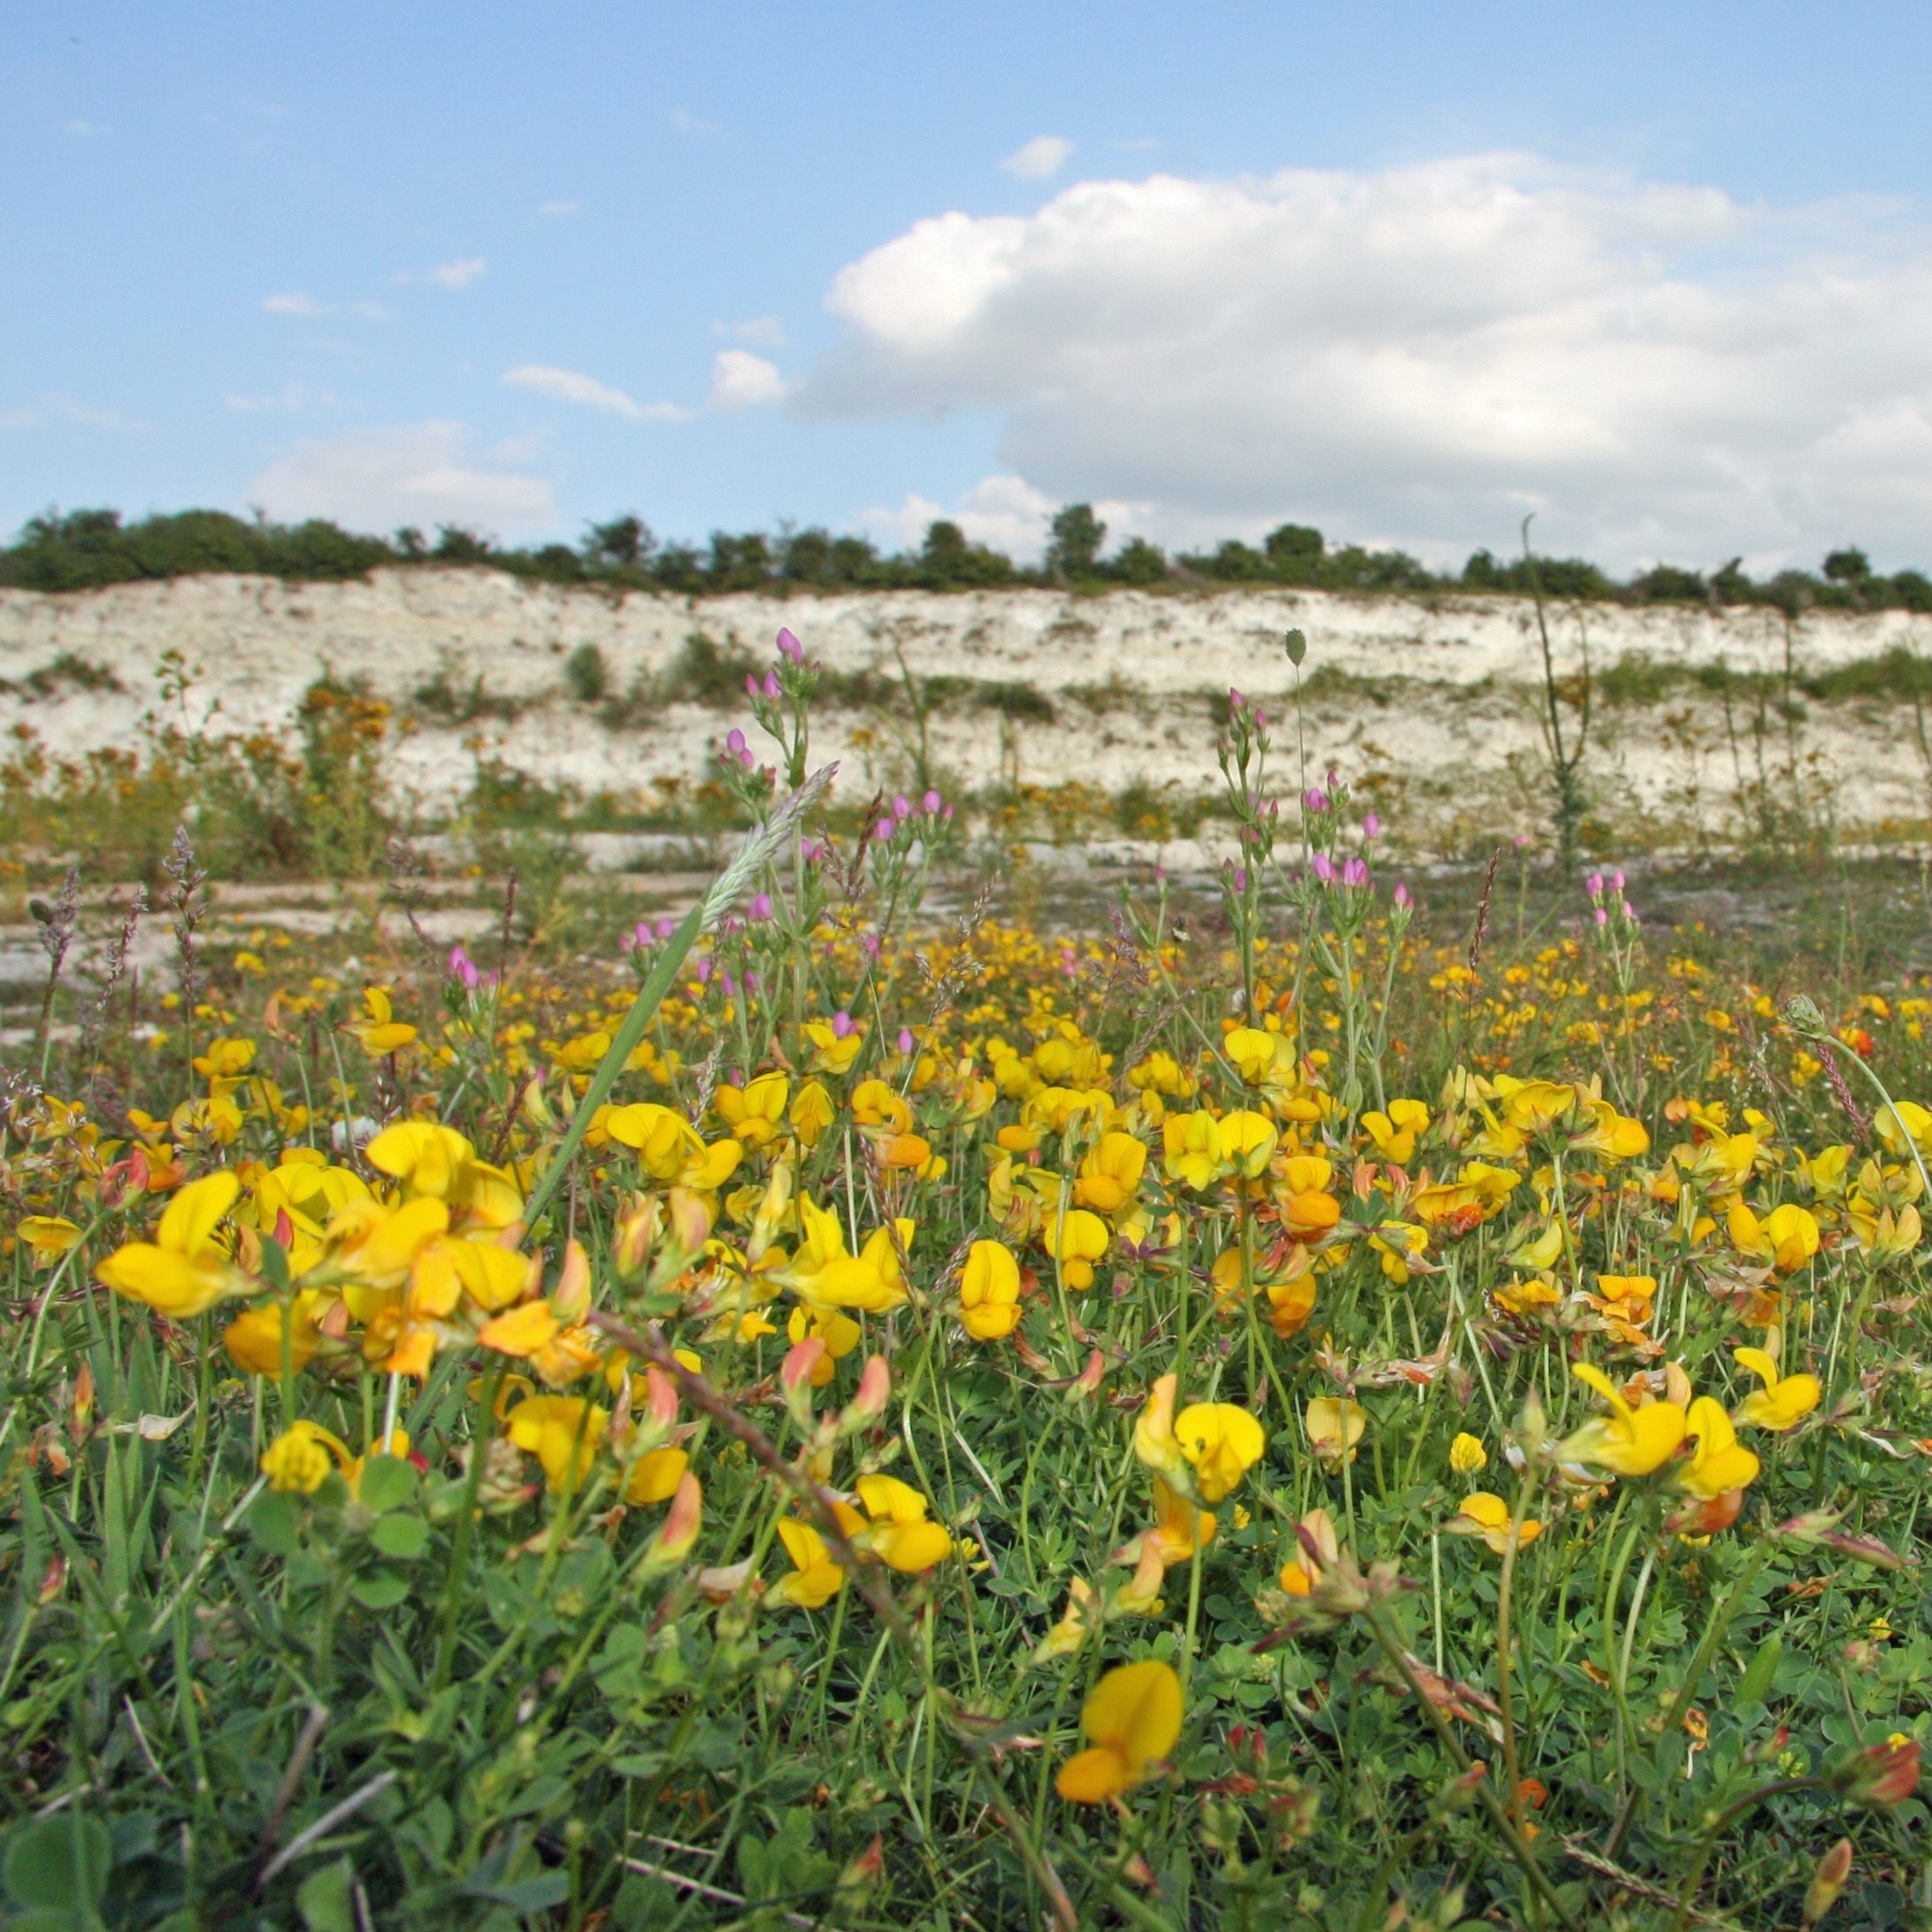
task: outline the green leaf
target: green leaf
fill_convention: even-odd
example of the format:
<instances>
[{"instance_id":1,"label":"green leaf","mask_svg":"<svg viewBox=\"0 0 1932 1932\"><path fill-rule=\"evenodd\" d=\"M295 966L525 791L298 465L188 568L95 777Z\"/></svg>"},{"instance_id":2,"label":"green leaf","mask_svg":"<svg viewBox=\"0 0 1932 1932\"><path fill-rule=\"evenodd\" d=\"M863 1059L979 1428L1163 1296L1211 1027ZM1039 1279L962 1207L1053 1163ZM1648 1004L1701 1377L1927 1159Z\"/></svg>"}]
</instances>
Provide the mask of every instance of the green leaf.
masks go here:
<instances>
[{"instance_id":1,"label":"green leaf","mask_svg":"<svg viewBox=\"0 0 1932 1932\"><path fill-rule=\"evenodd\" d=\"M111 1841L107 1828L99 1821L69 1813L28 1824L15 1835L6 1851L3 1874L8 1894L17 1905L50 1907L90 1913L104 1891L112 1859Z\"/></svg>"},{"instance_id":2,"label":"green leaf","mask_svg":"<svg viewBox=\"0 0 1932 1932\"><path fill-rule=\"evenodd\" d=\"M384 1556L404 1561L412 1561L421 1554L428 1541L429 1527L421 1518L403 1514L380 1517L369 1530L369 1541Z\"/></svg>"},{"instance_id":3,"label":"green leaf","mask_svg":"<svg viewBox=\"0 0 1932 1932\"><path fill-rule=\"evenodd\" d=\"M353 1867L346 1857L314 1871L300 1886L296 1900L307 1932L356 1932L352 1906Z\"/></svg>"},{"instance_id":4,"label":"green leaf","mask_svg":"<svg viewBox=\"0 0 1932 1932\"><path fill-rule=\"evenodd\" d=\"M1763 1702L1772 1690L1782 1650L1782 1635L1775 1633L1759 1648L1744 1674L1737 1692L1737 1703L1743 1705Z\"/></svg>"},{"instance_id":5,"label":"green leaf","mask_svg":"<svg viewBox=\"0 0 1932 1932\"><path fill-rule=\"evenodd\" d=\"M372 1612L390 1609L410 1595L410 1584L405 1576L388 1570L380 1570L358 1580L352 1587L351 1593L357 1601Z\"/></svg>"},{"instance_id":6,"label":"green leaf","mask_svg":"<svg viewBox=\"0 0 1932 1932\"><path fill-rule=\"evenodd\" d=\"M253 1538L272 1554L285 1557L292 1555L300 1545L301 1504L295 1496L270 1491L258 1498L249 1514L248 1523Z\"/></svg>"},{"instance_id":7,"label":"green leaf","mask_svg":"<svg viewBox=\"0 0 1932 1932\"><path fill-rule=\"evenodd\" d=\"M416 1490L416 1470L405 1458L387 1455L369 1456L364 1464L358 1488L358 1499L364 1507L378 1514L401 1507L411 1500Z\"/></svg>"}]
</instances>

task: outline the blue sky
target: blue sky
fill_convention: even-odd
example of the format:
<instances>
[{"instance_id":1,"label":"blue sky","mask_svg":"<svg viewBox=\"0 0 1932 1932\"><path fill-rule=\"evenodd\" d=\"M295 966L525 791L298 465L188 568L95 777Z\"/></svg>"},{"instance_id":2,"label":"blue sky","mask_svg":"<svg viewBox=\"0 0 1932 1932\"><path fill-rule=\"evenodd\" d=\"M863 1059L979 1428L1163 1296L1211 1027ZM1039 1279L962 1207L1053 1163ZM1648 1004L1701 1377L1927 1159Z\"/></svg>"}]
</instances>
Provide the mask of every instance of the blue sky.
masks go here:
<instances>
[{"instance_id":1,"label":"blue sky","mask_svg":"<svg viewBox=\"0 0 1932 1932\"><path fill-rule=\"evenodd\" d=\"M1932 150L1922 105L1932 10L1902 5L632 6L89 5L14 16L0 83L0 525L57 503L330 513L366 528L460 520L520 538L578 535L586 519L634 508L670 537L797 519L908 541L932 513L1023 550L1054 502L1093 499L1113 524L1178 544L1294 518L1442 559L1508 542L1531 508L1544 544L1612 561L1800 561L1860 540L1884 563L1932 562L1932 356L1922 298L1932 292Z\"/></svg>"}]
</instances>

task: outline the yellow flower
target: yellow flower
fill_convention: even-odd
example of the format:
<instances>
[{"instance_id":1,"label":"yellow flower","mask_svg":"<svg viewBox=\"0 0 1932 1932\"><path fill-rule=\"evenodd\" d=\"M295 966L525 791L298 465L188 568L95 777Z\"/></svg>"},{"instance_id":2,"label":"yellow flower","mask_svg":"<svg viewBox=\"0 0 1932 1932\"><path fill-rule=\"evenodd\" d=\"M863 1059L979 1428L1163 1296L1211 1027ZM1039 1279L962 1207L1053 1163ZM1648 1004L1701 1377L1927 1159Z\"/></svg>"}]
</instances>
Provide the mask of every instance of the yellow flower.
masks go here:
<instances>
[{"instance_id":1,"label":"yellow flower","mask_svg":"<svg viewBox=\"0 0 1932 1932\"><path fill-rule=\"evenodd\" d=\"M1512 1507L1500 1498L1488 1491L1475 1491L1460 1504L1458 1515L1472 1527L1460 1533L1481 1535L1492 1552L1503 1555L1511 1545ZM1541 1534L1542 1525L1533 1519L1525 1519L1516 1530L1519 1546L1527 1545Z\"/></svg>"},{"instance_id":2,"label":"yellow flower","mask_svg":"<svg viewBox=\"0 0 1932 1932\"><path fill-rule=\"evenodd\" d=\"M346 1469L351 1462L347 1445L329 1431L307 1419L298 1420L274 1439L261 1458L260 1468L273 1491L283 1493L313 1494L336 1467Z\"/></svg>"},{"instance_id":3,"label":"yellow flower","mask_svg":"<svg viewBox=\"0 0 1932 1932\"><path fill-rule=\"evenodd\" d=\"M1741 1199L1732 1204L1729 1215L1729 1233L1733 1245L1741 1253L1768 1262L1781 1273L1790 1273L1802 1267L1820 1250L1820 1228L1815 1217L1806 1209L1791 1203L1782 1204L1761 1221Z\"/></svg>"},{"instance_id":4,"label":"yellow flower","mask_svg":"<svg viewBox=\"0 0 1932 1932\"><path fill-rule=\"evenodd\" d=\"M780 1518L777 1530L794 1567L792 1572L777 1582L768 1593L768 1601L805 1609L819 1609L844 1587L846 1570L831 1559L825 1541L817 1530L808 1524L790 1518Z\"/></svg>"},{"instance_id":5,"label":"yellow flower","mask_svg":"<svg viewBox=\"0 0 1932 1932\"><path fill-rule=\"evenodd\" d=\"M474 1148L466 1138L454 1130L432 1123L410 1121L395 1123L372 1138L364 1150L364 1159L378 1170L402 1183L411 1197L432 1197L446 1200L456 1192L466 1166L474 1159Z\"/></svg>"},{"instance_id":6,"label":"yellow flower","mask_svg":"<svg viewBox=\"0 0 1932 1932\"><path fill-rule=\"evenodd\" d=\"M37 1255L50 1258L67 1253L80 1242L82 1231L76 1223L64 1216L28 1215L21 1219L17 1227L18 1235Z\"/></svg>"},{"instance_id":7,"label":"yellow flower","mask_svg":"<svg viewBox=\"0 0 1932 1932\"><path fill-rule=\"evenodd\" d=\"M1175 1404L1177 1392L1177 1376L1171 1373L1157 1377L1136 1421L1132 1441L1135 1456L1158 1476L1184 1489L1192 1485L1192 1468L1174 1431Z\"/></svg>"},{"instance_id":8,"label":"yellow flower","mask_svg":"<svg viewBox=\"0 0 1932 1932\"><path fill-rule=\"evenodd\" d=\"M418 1030L412 1025L392 1020L392 1002L386 989L372 986L364 989L365 1018L343 1023L341 1030L349 1033L373 1056L394 1053L417 1040Z\"/></svg>"},{"instance_id":9,"label":"yellow flower","mask_svg":"<svg viewBox=\"0 0 1932 1932\"><path fill-rule=\"evenodd\" d=\"M1297 1526L1296 1554L1284 1563L1278 1576L1281 1587L1291 1595L1307 1596L1319 1585L1325 1572L1338 1563L1339 1553L1338 1540L1330 1517L1325 1509L1316 1508L1303 1514Z\"/></svg>"},{"instance_id":10,"label":"yellow flower","mask_svg":"<svg viewBox=\"0 0 1932 1932\"><path fill-rule=\"evenodd\" d=\"M1156 1522L1125 1545L1116 1560L1145 1560L1149 1549L1156 1552L1163 1568L1191 1559L1197 1548L1205 1549L1216 1534L1217 1518L1213 1512L1198 1509L1189 1498L1156 1476L1154 1484Z\"/></svg>"},{"instance_id":11,"label":"yellow flower","mask_svg":"<svg viewBox=\"0 0 1932 1932\"><path fill-rule=\"evenodd\" d=\"M1073 1191L1074 1206L1111 1217L1130 1205L1143 1177L1147 1159L1146 1146L1128 1133L1109 1130L1084 1158Z\"/></svg>"},{"instance_id":12,"label":"yellow flower","mask_svg":"<svg viewBox=\"0 0 1932 1932\"><path fill-rule=\"evenodd\" d=\"M836 1116L836 1111L825 1087L817 1079L809 1079L802 1085L789 1110L789 1120L807 1149L812 1148Z\"/></svg>"},{"instance_id":13,"label":"yellow flower","mask_svg":"<svg viewBox=\"0 0 1932 1932\"><path fill-rule=\"evenodd\" d=\"M632 1467L624 1488L625 1501L634 1506L645 1506L665 1500L676 1494L688 1467L689 1458L686 1450L673 1447L662 1447L645 1453Z\"/></svg>"},{"instance_id":14,"label":"yellow flower","mask_svg":"<svg viewBox=\"0 0 1932 1932\"><path fill-rule=\"evenodd\" d=\"M1017 1260L1003 1244L989 1239L979 1239L972 1243L960 1279L961 1322L976 1340L999 1339L1011 1333L1020 1320L1018 1302L1020 1281Z\"/></svg>"},{"instance_id":15,"label":"yellow flower","mask_svg":"<svg viewBox=\"0 0 1932 1932\"><path fill-rule=\"evenodd\" d=\"M1466 1432L1457 1434L1452 1445L1449 1454L1450 1466L1455 1473L1464 1475L1479 1472L1486 1467L1488 1460L1486 1450L1478 1438Z\"/></svg>"},{"instance_id":16,"label":"yellow flower","mask_svg":"<svg viewBox=\"0 0 1932 1932\"><path fill-rule=\"evenodd\" d=\"M1873 1128L1894 1156L1904 1156L1914 1146L1932 1154L1932 1113L1915 1102L1901 1101L1881 1108L1873 1118Z\"/></svg>"},{"instance_id":17,"label":"yellow flower","mask_svg":"<svg viewBox=\"0 0 1932 1932\"><path fill-rule=\"evenodd\" d=\"M1084 1291L1092 1285L1094 1276L1092 1263L1105 1257L1112 1237L1107 1224L1099 1215L1086 1209L1072 1208L1064 1215L1049 1215L1041 1234L1047 1254L1060 1261L1063 1284L1070 1290Z\"/></svg>"},{"instance_id":18,"label":"yellow flower","mask_svg":"<svg viewBox=\"0 0 1932 1932\"><path fill-rule=\"evenodd\" d=\"M1309 1399L1305 1407L1305 1430L1318 1459L1335 1467L1355 1459L1355 1446L1365 1431L1368 1413L1360 1403L1346 1398L1319 1397Z\"/></svg>"},{"instance_id":19,"label":"yellow flower","mask_svg":"<svg viewBox=\"0 0 1932 1932\"><path fill-rule=\"evenodd\" d=\"M1572 1373L1610 1403L1611 1417L1592 1419L1564 1442L1559 1452L1562 1460L1595 1465L1620 1476L1643 1476L1652 1472L1673 1455L1683 1441L1687 1428L1684 1409L1673 1401L1650 1402L1634 1409L1601 1370L1588 1363L1576 1363Z\"/></svg>"},{"instance_id":20,"label":"yellow flower","mask_svg":"<svg viewBox=\"0 0 1932 1932\"><path fill-rule=\"evenodd\" d=\"M241 1184L234 1172L223 1169L180 1189L162 1215L154 1241L126 1244L98 1265L96 1276L113 1291L179 1321L202 1313L229 1294L249 1292L254 1285L215 1242L215 1230L238 1198Z\"/></svg>"},{"instance_id":21,"label":"yellow flower","mask_svg":"<svg viewBox=\"0 0 1932 1932\"><path fill-rule=\"evenodd\" d=\"M246 1372L272 1378L280 1376L282 1366L283 1307L272 1301L244 1312L223 1331L222 1341L232 1359ZM325 1309L326 1298L318 1291L301 1291L291 1298L289 1332L289 1363L292 1372L300 1373L314 1355L321 1341L315 1317Z\"/></svg>"},{"instance_id":22,"label":"yellow flower","mask_svg":"<svg viewBox=\"0 0 1932 1932\"><path fill-rule=\"evenodd\" d=\"M852 1067L863 1046L863 1030L855 1024L850 1024L847 1031L840 1033L832 1022L814 1021L807 1023L802 1031L812 1049L811 1064L813 1070L843 1076Z\"/></svg>"},{"instance_id":23,"label":"yellow flower","mask_svg":"<svg viewBox=\"0 0 1932 1932\"><path fill-rule=\"evenodd\" d=\"M1779 1432L1788 1430L1816 1407L1821 1397L1821 1385L1815 1376L1803 1373L1782 1378L1774 1357L1765 1350L1745 1347L1732 1352L1737 1364L1759 1377L1765 1386L1747 1395L1736 1412L1736 1422Z\"/></svg>"},{"instance_id":24,"label":"yellow flower","mask_svg":"<svg viewBox=\"0 0 1932 1932\"><path fill-rule=\"evenodd\" d=\"M859 1477L858 1491L871 1522L862 1536L862 1546L879 1556L892 1569L910 1574L929 1569L953 1552L954 1541L943 1527L927 1520L927 1499L899 1479L876 1474Z\"/></svg>"},{"instance_id":25,"label":"yellow flower","mask_svg":"<svg viewBox=\"0 0 1932 1932\"><path fill-rule=\"evenodd\" d=\"M790 1081L785 1074L772 1071L752 1080L741 1090L727 1085L718 1086L712 1102L717 1112L731 1128L735 1138L749 1146L762 1147L772 1143L783 1131L786 1109L790 1092Z\"/></svg>"},{"instance_id":26,"label":"yellow flower","mask_svg":"<svg viewBox=\"0 0 1932 1932\"><path fill-rule=\"evenodd\" d=\"M1169 1181L1180 1181L1198 1191L1208 1189L1228 1170L1223 1154L1219 1126L1212 1115L1200 1111L1169 1116L1162 1123L1164 1172Z\"/></svg>"},{"instance_id":27,"label":"yellow flower","mask_svg":"<svg viewBox=\"0 0 1932 1932\"><path fill-rule=\"evenodd\" d=\"M1706 1502L1750 1484L1760 1472L1760 1458L1737 1444L1729 1416L1714 1398L1699 1397L1689 1406L1685 1433L1696 1440L1696 1448L1678 1476L1679 1486Z\"/></svg>"},{"instance_id":28,"label":"yellow flower","mask_svg":"<svg viewBox=\"0 0 1932 1932\"><path fill-rule=\"evenodd\" d=\"M1260 1423L1248 1410L1228 1403L1192 1404L1181 1412L1173 1426L1182 1453L1194 1468L1200 1499L1209 1504L1219 1503L1238 1485L1246 1470L1259 1461L1265 1452L1266 1438Z\"/></svg>"},{"instance_id":29,"label":"yellow flower","mask_svg":"<svg viewBox=\"0 0 1932 1932\"><path fill-rule=\"evenodd\" d=\"M1081 1723L1091 1745L1060 1767L1055 1790L1067 1801L1084 1804L1103 1803L1143 1782L1175 1746L1183 1722L1183 1695L1178 1675L1165 1662L1150 1660L1114 1668L1102 1676L1084 1705Z\"/></svg>"},{"instance_id":30,"label":"yellow flower","mask_svg":"<svg viewBox=\"0 0 1932 1932\"><path fill-rule=\"evenodd\" d=\"M1429 1128L1430 1117L1426 1105L1414 1099L1398 1099L1390 1102L1387 1112L1371 1111L1361 1116L1361 1125L1369 1136L1384 1162L1405 1167L1413 1157L1417 1139Z\"/></svg>"},{"instance_id":31,"label":"yellow flower","mask_svg":"<svg viewBox=\"0 0 1932 1932\"><path fill-rule=\"evenodd\" d=\"M1267 1116L1253 1110L1234 1110L1223 1116L1218 1124L1222 1157L1241 1177L1253 1180L1266 1171L1279 1140L1279 1131Z\"/></svg>"},{"instance_id":32,"label":"yellow flower","mask_svg":"<svg viewBox=\"0 0 1932 1932\"><path fill-rule=\"evenodd\" d=\"M787 1338L794 1344L814 1338L824 1342L824 1347L809 1378L813 1388L824 1388L834 1378L836 1362L852 1353L862 1338L862 1330L858 1323L836 1308L815 1309L801 1306L794 1308L786 1324Z\"/></svg>"},{"instance_id":33,"label":"yellow flower","mask_svg":"<svg viewBox=\"0 0 1932 1932\"><path fill-rule=\"evenodd\" d=\"M536 1456L552 1489L579 1487L588 1472L610 1419L609 1411L579 1398L548 1395L526 1398L510 1409L505 1419L509 1438L518 1448Z\"/></svg>"}]
</instances>

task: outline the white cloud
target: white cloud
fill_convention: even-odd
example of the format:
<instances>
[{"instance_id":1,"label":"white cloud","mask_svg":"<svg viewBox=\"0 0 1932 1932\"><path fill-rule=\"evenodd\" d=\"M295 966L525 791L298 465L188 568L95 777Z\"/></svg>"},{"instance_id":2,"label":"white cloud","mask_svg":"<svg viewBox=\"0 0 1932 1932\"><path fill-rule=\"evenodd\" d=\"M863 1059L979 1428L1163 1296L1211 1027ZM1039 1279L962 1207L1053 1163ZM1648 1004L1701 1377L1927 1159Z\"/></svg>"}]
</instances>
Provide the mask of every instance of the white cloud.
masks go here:
<instances>
[{"instance_id":1,"label":"white cloud","mask_svg":"<svg viewBox=\"0 0 1932 1932\"><path fill-rule=\"evenodd\" d=\"M462 524L505 536L552 527L557 520L550 484L542 479L482 464L468 455L469 436L458 423L434 422L374 430L337 439L300 441L250 483L247 498L280 520L324 516L358 529L385 531L407 525Z\"/></svg>"},{"instance_id":2,"label":"white cloud","mask_svg":"<svg viewBox=\"0 0 1932 1932\"><path fill-rule=\"evenodd\" d=\"M264 298L261 305L264 312L275 315L301 318L314 318L343 314L350 314L370 320L387 320L388 310L370 299L349 303L323 303L303 289L273 294Z\"/></svg>"},{"instance_id":3,"label":"white cloud","mask_svg":"<svg viewBox=\"0 0 1932 1932\"><path fill-rule=\"evenodd\" d=\"M860 521L889 548L915 549L922 543L930 523L943 518L956 523L970 541L990 547L1021 562L1037 561L1046 548L1050 520L1061 502L1016 475L989 474L962 494L951 509L911 492L897 510L874 509L862 512ZM1093 505L1097 516L1108 525L1109 549L1129 534L1145 528L1153 507L1148 504L1101 500Z\"/></svg>"},{"instance_id":4,"label":"white cloud","mask_svg":"<svg viewBox=\"0 0 1932 1932\"><path fill-rule=\"evenodd\" d=\"M17 430L34 429L62 423L81 427L119 432L146 433L153 426L130 418L117 409L90 405L63 393L49 393L38 397L33 405L15 408L0 416L0 427Z\"/></svg>"},{"instance_id":5,"label":"white cloud","mask_svg":"<svg viewBox=\"0 0 1932 1932\"><path fill-rule=\"evenodd\" d=\"M680 107L671 111L669 121L673 130L680 134L694 135L713 135L721 132L717 124L701 118Z\"/></svg>"},{"instance_id":6,"label":"white cloud","mask_svg":"<svg viewBox=\"0 0 1932 1932\"><path fill-rule=\"evenodd\" d=\"M426 272L425 280L451 292L460 292L465 290L486 273L487 264L485 257L449 260Z\"/></svg>"},{"instance_id":7,"label":"white cloud","mask_svg":"<svg viewBox=\"0 0 1932 1932\"><path fill-rule=\"evenodd\" d=\"M242 413L299 413L309 409L329 409L336 406L337 398L327 390L313 390L299 381L290 380L277 395L253 397L231 391L226 398L226 407L232 411Z\"/></svg>"},{"instance_id":8,"label":"white cloud","mask_svg":"<svg viewBox=\"0 0 1932 1932\"><path fill-rule=\"evenodd\" d=\"M502 383L570 404L593 408L636 420L682 420L690 413L671 403L640 404L625 392L585 374L550 365L523 364L503 372Z\"/></svg>"},{"instance_id":9,"label":"white cloud","mask_svg":"<svg viewBox=\"0 0 1932 1932\"><path fill-rule=\"evenodd\" d=\"M1005 171L1022 180L1044 180L1057 172L1073 151L1075 143L1065 137L1042 134L1029 141L1002 160L1000 165Z\"/></svg>"},{"instance_id":10,"label":"white cloud","mask_svg":"<svg viewBox=\"0 0 1932 1932\"><path fill-rule=\"evenodd\" d=\"M63 131L72 135L82 138L111 133L111 127L76 117L63 123Z\"/></svg>"},{"instance_id":11,"label":"white cloud","mask_svg":"<svg viewBox=\"0 0 1932 1932\"><path fill-rule=\"evenodd\" d=\"M789 388L777 366L767 359L741 349L719 351L715 359L711 400L715 407L732 410L775 403L785 399Z\"/></svg>"},{"instance_id":12,"label":"white cloud","mask_svg":"<svg viewBox=\"0 0 1932 1932\"><path fill-rule=\"evenodd\" d=\"M717 322L713 324L713 333L748 345L770 348L784 348L787 341L782 320L775 315L766 315L736 322Z\"/></svg>"},{"instance_id":13,"label":"white cloud","mask_svg":"<svg viewBox=\"0 0 1932 1932\"><path fill-rule=\"evenodd\" d=\"M1932 521L1932 341L1920 322L1932 299L1932 240L1890 205L1852 200L1779 211L1740 204L1721 191L1555 167L1526 155L1457 157L1378 172L1295 170L1261 180L1095 181L1068 188L1031 218L940 214L841 270L827 297L846 339L786 395L801 413L822 417L992 412L1001 420L1000 461L1044 496L1149 505L1141 529L1170 541L1297 518L1353 540L1397 541L1441 559L1511 542L1522 513L1538 509L1541 540L1621 566L1652 557L1813 561L1823 545L1852 540L1905 561Z\"/></svg>"},{"instance_id":14,"label":"white cloud","mask_svg":"<svg viewBox=\"0 0 1932 1932\"><path fill-rule=\"evenodd\" d=\"M582 205L579 202L569 199L551 199L540 203L537 211L540 218L547 219L567 219L581 212Z\"/></svg>"}]
</instances>

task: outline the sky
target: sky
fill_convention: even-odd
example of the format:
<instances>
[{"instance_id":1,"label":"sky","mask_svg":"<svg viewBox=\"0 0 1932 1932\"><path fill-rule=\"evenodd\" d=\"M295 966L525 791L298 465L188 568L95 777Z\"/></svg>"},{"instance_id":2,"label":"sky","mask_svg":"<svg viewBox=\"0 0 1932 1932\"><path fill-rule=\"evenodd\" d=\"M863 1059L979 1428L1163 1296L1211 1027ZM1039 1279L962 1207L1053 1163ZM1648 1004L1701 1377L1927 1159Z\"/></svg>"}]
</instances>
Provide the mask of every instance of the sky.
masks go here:
<instances>
[{"instance_id":1,"label":"sky","mask_svg":"<svg viewBox=\"0 0 1932 1932\"><path fill-rule=\"evenodd\" d=\"M1530 512L1540 548L1607 564L1802 564L1856 541L1882 567L1932 564L1932 136L1922 103L1932 14L1923 4L69 4L12 16L0 80L0 531L56 505L324 515L369 531L456 523L513 540L577 540L589 522L635 510L664 539L812 524L913 545L935 516L1027 556L1058 503L1092 501L1112 529L1183 548L1301 521L1340 541L1399 545L1438 564L1514 547Z\"/></svg>"}]
</instances>

